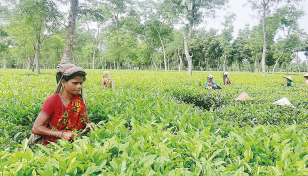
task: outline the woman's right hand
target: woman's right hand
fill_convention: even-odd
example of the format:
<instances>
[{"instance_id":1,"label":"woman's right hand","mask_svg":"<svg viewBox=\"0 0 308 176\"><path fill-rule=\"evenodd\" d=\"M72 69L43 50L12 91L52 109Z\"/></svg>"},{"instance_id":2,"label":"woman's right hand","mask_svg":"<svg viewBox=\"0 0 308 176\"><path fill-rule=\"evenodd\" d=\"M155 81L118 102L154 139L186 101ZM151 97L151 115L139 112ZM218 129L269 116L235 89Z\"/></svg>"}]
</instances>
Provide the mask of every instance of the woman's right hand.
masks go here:
<instances>
[{"instance_id":1,"label":"woman's right hand","mask_svg":"<svg viewBox=\"0 0 308 176\"><path fill-rule=\"evenodd\" d=\"M72 140L74 140L74 137L78 135L79 134L77 134L73 132L64 132L63 138L69 141Z\"/></svg>"}]
</instances>

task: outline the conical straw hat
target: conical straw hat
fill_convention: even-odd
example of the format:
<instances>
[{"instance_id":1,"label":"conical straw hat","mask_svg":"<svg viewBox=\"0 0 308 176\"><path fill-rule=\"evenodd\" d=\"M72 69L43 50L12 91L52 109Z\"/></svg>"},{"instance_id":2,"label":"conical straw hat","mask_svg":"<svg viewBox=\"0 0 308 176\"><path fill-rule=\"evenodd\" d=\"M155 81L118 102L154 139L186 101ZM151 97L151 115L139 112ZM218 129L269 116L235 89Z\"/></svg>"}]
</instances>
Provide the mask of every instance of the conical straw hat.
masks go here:
<instances>
[{"instance_id":1,"label":"conical straw hat","mask_svg":"<svg viewBox=\"0 0 308 176\"><path fill-rule=\"evenodd\" d=\"M253 100L246 92L242 92L236 99L235 97L235 100L240 101Z\"/></svg>"},{"instance_id":2,"label":"conical straw hat","mask_svg":"<svg viewBox=\"0 0 308 176\"><path fill-rule=\"evenodd\" d=\"M307 72L304 76L304 77L308 77L308 73Z\"/></svg>"},{"instance_id":3,"label":"conical straw hat","mask_svg":"<svg viewBox=\"0 0 308 176\"><path fill-rule=\"evenodd\" d=\"M287 76L289 77L283 77L291 81L292 83L293 81L293 80L291 76Z\"/></svg>"},{"instance_id":4,"label":"conical straw hat","mask_svg":"<svg viewBox=\"0 0 308 176\"><path fill-rule=\"evenodd\" d=\"M288 106L295 108L292 104L288 99L288 98L285 97L281 99L273 103L273 104L281 106L287 105Z\"/></svg>"}]
</instances>

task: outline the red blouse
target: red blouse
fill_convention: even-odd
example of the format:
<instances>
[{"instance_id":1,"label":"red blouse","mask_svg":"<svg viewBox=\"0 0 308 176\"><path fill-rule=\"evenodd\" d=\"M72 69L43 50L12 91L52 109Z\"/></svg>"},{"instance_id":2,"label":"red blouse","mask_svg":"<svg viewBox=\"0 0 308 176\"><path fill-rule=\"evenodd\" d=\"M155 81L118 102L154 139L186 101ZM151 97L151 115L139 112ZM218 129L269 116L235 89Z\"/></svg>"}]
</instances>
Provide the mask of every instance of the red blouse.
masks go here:
<instances>
[{"instance_id":1,"label":"red blouse","mask_svg":"<svg viewBox=\"0 0 308 176\"><path fill-rule=\"evenodd\" d=\"M107 88L107 83L106 79L103 79L103 86L104 84Z\"/></svg>"},{"instance_id":2,"label":"red blouse","mask_svg":"<svg viewBox=\"0 0 308 176\"><path fill-rule=\"evenodd\" d=\"M80 96L81 95L75 95L72 100L68 107L65 107L59 95L60 94L54 94L49 97L46 100L41 111L41 113L47 116L49 124L47 122L47 128L52 130L55 131L60 131L64 132L76 130L78 131L82 130L85 126L86 124L87 112L86 107ZM55 142L61 137L46 137L43 143L44 145L48 145L51 142Z\"/></svg>"},{"instance_id":3,"label":"red blouse","mask_svg":"<svg viewBox=\"0 0 308 176\"><path fill-rule=\"evenodd\" d=\"M46 100L41 111L42 114L46 115L49 119L50 124L53 126L57 126L59 119L61 119L64 112L67 111L67 107L65 107L59 95L60 94L54 94L52 95L46 99Z\"/></svg>"}]
</instances>

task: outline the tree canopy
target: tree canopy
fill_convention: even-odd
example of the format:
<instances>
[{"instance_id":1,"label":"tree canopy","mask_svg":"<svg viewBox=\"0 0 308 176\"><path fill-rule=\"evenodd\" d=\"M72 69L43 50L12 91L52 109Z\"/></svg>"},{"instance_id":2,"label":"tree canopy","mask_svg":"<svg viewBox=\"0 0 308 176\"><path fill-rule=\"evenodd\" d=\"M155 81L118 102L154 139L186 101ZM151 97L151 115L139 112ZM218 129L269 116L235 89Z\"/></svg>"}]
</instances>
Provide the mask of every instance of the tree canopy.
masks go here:
<instances>
[{"instance_id":1,"label":"tree canopy","mask_svg":"<svg viewBox=\"0 0 308 176\"><path fill-rule=\"evenodd\" d=\"M228 13L222 23L222 30L201 28L198 26L205 21L212 21L216 11L228 4L226 0L178 0L139 1L123 0L89 0L80 2L76 0L58 1L44 0L27 0L15 1L3 0L0 6L0 17L2 22L0 26L0 51L2 58L0 64L1 68L13 68L36 69L38 74L41 68L53 68L60 63L72 62L85 68L100 69L147 69L188 71L190 76L193 70L216 70L227 71L236 70L241 71L245 70L259 72L266 67L273 72L286 70L285 65L297 63L307 65L305 61L291 62L294 58L291 54L303 51L308 53L308 39L307 34L304 30L299 28L298 21L305 13L294 5L294 1L279 6L280 1L258 1L246 0L253 10L257 10L260 17L259 24L252 26L247 25L238 31L238 35L234 36L234 28L233 24L236 19L236 14ZM61 6L69 4L69 10L63 11ZM263 27L266 21L266 28ZM307 66L299 68L308 68Z\"/></svg>"}]
</instances>

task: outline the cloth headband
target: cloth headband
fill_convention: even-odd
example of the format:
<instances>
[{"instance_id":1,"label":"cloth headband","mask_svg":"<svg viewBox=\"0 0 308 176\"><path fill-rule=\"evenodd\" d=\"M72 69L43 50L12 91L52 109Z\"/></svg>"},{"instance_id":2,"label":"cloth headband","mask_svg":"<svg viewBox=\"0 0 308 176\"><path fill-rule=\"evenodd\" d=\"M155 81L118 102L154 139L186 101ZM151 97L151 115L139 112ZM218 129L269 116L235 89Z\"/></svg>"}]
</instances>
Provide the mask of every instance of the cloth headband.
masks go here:
<instances>
[{"instance_id":1,"label":"cloth headband","mask_svg":"<svg viewBox=\"0 0 308 176\"><path fill-rule=\"evenodd\" d=\"M65 71L69 69L75 67L73 66L72 66L68 68L60 74L64 75L62 74L66 72Z\"/></svg>"},{"instance_id":2,"label":"cloth headband","mask_svg":"<svg viewBox=\"0 0 308 176\"><path fill-rule=\"evenodd\" d=\"M84 72L85 72L83 68L79 67L75 66L77 65L71 64L59 64L57 67L57 72L59 72L63 75L65 76L69 76L79 71Z\"/></svg>"}]
</instances>

